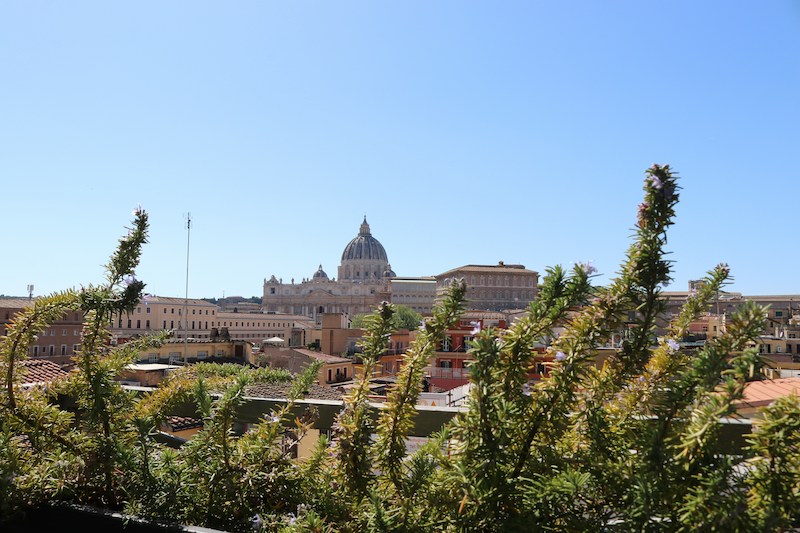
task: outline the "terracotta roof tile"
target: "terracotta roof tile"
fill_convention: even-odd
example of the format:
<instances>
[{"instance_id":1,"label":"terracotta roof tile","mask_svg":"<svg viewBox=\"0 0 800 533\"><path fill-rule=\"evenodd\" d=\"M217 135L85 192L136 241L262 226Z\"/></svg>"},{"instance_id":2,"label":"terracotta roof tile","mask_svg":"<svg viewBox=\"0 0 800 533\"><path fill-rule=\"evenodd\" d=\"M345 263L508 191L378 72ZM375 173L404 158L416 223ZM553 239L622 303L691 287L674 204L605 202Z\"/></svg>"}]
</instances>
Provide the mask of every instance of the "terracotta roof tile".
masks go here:
<instances>
[{"instance_id":1,"label":"terracotta roof tile","mask_svg":"<svg viewBox=\"0 0 800 533\"><path fill-rule=\"evenodd\" d=\"M166 419L166 424L170 427L172 431L179 431L203 427L203 422L201 419L182 416L171 416Z\"/></svg>"},{"instance_id":2,"label":"terracotta roof tile","mask_svg":"<svg viewBox=\"0 0 800 533\"><path fill-rule=\"evenodd\" d=\"M741 407L749 407L754 408L768 405L781 397L793 394L800 394L800 377L784 378L772 380L765 380L750 382L745 385L744 398L737 404Z\"/></svg>"},{"instance_id":3,"label":"terracotta roof tile","mask_svg":"<svg viewBox=\"0 0 800 533\"><path fill-rule=\"evenodd\" d=\"M21 367L23 374L23 380L25 384L42 383L48 383L60 379L66 378L69 374L65 371L57 364L48 360L43 360L29 359L21 362Z\"/></svg>"},{"instance_id":4,"label":"terracotta roof tile","mask_svg":"<svg viewBox=\"0 0 800 533\"><path fill-rule=\"evenodd\" d=\"M291 387L291 383L287 384L260 384L247 387L246 392L247 396L265 398L286 398ZM342 392L336 389L316 384L312 384L307 394L303 395L303 399L341 400L343 396Z\"/></svg>"}]
</instances>

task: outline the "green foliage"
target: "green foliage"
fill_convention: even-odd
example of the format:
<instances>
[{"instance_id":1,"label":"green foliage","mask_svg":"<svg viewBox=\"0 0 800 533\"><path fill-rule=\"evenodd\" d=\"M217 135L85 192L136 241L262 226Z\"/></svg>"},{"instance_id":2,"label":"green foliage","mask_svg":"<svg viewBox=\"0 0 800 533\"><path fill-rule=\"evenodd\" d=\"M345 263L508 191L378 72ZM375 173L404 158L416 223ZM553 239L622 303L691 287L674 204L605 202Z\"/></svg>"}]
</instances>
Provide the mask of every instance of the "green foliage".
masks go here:
<instances>
[{"instance_id":1,"label":"green foliage","mask_svg":"<svg viewBox=\"0 0 800 533\"><path fill-rule=\"evenodd\" d=\"M679 314L666 325L661 287L670 280L671 266L664 250L678 199L677 178L667 165L647 170L632 243L616 278L606 287L593 287L591 265L548 268L537 298L524 316L505 330L487 329L476 335L470 351L472 388L466 405L447 427L412 454L405 443L412 432L424 371L437 344L463 311L465 284L456 279L430 319L422 324L406 354L396 383L383 407L370 403L369 381L403 310L386 302L363 320L363 370L336 419L331 442L323 435L309 457L297 461L288 450L315 426L313 409L296 418L297 401L316 379L318 365L295 378L283 371L203 364L182 368L151 394L135 399L113 379L140 350L164 337L145 338L121 347L110 347L105 326L113 315L133 309L145 285L133 277L146 236L147 215L137 210L135 223L109 262L106 284L48 296L17 318L0 345L3 385L0 395L0 518L54 499L122 508L134 514L235 531L783 531L800 525L800 400L788 396L763 411L746 448L733 455L726 448L720 419L735 416L747 382L759 377L760 357L748 347L764 328L765 309L750 305L728 318L725 331L699 349L684 350L677 343L731 277L726 264L713 268ZM73 308L85 312L84 339L76 373L59 390L21 389L19 367L36 333ZM236 416L250 383L283 383L292 380L288 401L243 432ZM205 427L183 447L173 450L158 443L158 426L177 409L193 409ZM527 377L543 344L552 360L549 379L532 384ZM601 348L620 331L624 339L599 368L594 364ZM419 317L405 325L417 329Z\"/></svg>"},{"instance_id":2,"label":"green foliage","mask_svg":"<svg viewBox=\"0 0 800 533\"><path fill-rule=\"evenodd\" d=\"M418 328L423 318L421 314L406 306L396 304L392 304L394 310L391 323L393 330L414 330ZM354 316L351 320L351 328L358 328L367 329L367 322L373 314L362 313ZM376 313L380 312L379 308Z\"/></svg>"}]
</instances>

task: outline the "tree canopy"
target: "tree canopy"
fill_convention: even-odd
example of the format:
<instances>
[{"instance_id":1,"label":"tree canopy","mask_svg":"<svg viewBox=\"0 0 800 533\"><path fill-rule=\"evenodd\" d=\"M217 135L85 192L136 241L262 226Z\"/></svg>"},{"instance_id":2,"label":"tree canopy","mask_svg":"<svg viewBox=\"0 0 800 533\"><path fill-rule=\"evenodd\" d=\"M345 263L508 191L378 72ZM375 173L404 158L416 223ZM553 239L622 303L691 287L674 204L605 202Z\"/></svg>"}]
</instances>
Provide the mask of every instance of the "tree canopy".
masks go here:
<instances>
[{"instance_id":1,"label":"tree canopy","mask_svg":"<svg viewBox=\"0 0 800 533\"><path fill-rule=\"evenodd\" d=\"M398 304L393 304L395 310L392 316L392 320L391 324L394 330L402 330L400 329L413 330L419 328L423 318L421 314L406 306ZM365 318L371 315L365 313L354 315L351 321L351 327L356 328L363 328L365 325Z\"/></svg>"}]
</instances>

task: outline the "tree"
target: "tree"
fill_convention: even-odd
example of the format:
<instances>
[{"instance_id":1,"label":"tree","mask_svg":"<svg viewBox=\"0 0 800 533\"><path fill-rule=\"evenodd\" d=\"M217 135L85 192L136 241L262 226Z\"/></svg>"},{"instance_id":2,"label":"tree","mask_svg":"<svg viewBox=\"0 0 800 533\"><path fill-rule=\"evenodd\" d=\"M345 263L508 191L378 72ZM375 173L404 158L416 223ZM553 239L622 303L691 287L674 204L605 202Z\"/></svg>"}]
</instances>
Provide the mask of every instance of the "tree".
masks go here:
<instances>
[{"instance_id":1,"label":"tree","mask_svg":"<svg viewBox=\"0 0 800 533\"><path fill-rule=\"evenodd\" d=\"M402 330L400 329L413 330L419 328L423 318L421 314L406 306L397 304L393 304L394 310L392 317L392 326L393 330ZM351 320L351 327L356 328L363 328L365 323L365 318L371 315L366 313L362 313L354 316Z\"/></svg>"}]
</instances>

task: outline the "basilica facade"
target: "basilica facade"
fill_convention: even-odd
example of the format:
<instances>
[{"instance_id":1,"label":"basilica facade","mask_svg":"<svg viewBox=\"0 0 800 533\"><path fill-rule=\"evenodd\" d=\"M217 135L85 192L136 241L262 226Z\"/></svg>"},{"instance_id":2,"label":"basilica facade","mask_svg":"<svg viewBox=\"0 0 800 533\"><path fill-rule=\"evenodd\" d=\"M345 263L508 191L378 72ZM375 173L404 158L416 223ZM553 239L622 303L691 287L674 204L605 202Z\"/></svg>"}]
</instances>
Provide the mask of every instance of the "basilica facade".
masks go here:
<instances>
[{"instance_id":1,"label":"basilica facade","mask_svg":"<svg viewBox=\"0 0 800 533\"><path fill-rule=\"evenodd\" d=\"M308 316L320 321L323 313L346 313L351 316L356 314L372 312L380 301L390 299L390 280L396 277L389 264L386 252L382 244L371 234L370 227L365 217L360 227L358 235L349 242L344 249L337 274L339 279L329 278L321 265L311 277L303 280L299 283L284 283L273 275L269 280L264 279L264 289L262 306L265 313L281 313Z\"/></svg>"}]
</instances>

